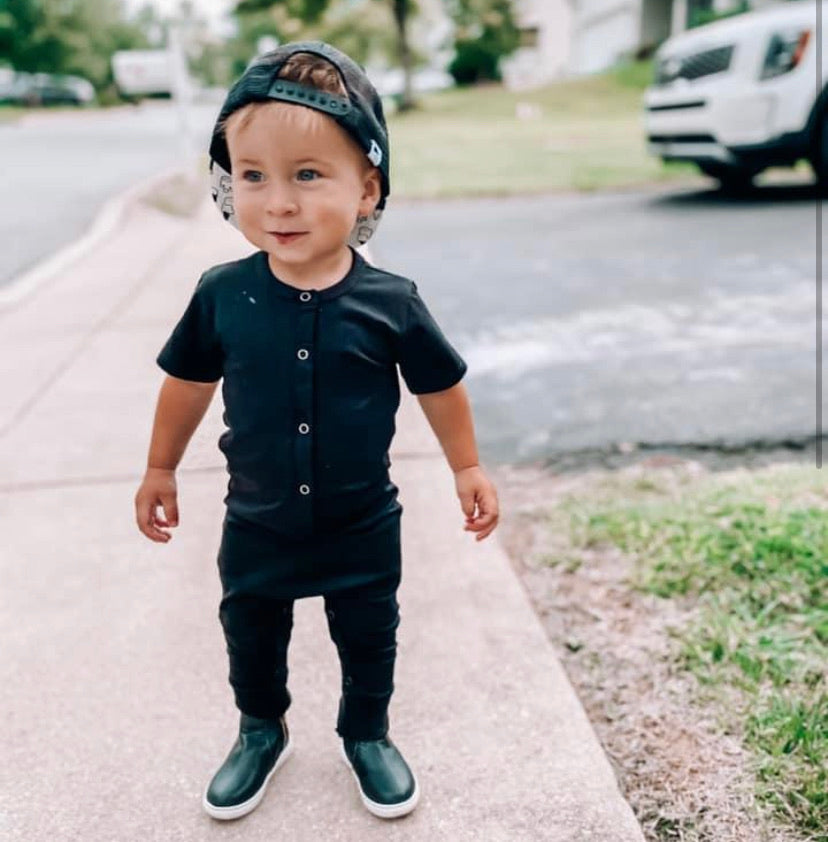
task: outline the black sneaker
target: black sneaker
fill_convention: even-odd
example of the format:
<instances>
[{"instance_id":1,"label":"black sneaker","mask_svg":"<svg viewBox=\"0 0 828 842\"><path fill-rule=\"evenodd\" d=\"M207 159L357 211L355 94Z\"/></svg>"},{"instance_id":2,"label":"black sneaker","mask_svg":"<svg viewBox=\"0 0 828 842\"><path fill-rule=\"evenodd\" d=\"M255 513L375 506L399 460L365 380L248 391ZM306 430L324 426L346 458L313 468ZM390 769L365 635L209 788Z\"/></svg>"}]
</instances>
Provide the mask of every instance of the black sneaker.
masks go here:
<instances>
[{"instance_id":1,"label":"black sneaker","mask_svg":"<svg viewBox=\"0 0 828 842\"><path fill-rule=\"evenodd\" d=\"M415 808L419 800L419 788L415 777L399 751L389 738L361 741L344 738L342 742L342 756L354 775L364 805L373 814L381 818L393 818L405 815Z\"/></svg>"},{"instance_id":2,"label":"black sneaker","mask_svg":"<svg viewBox=\"0 0 828 842\"><path fill-rule=\"evenodd\" d=\"M256 808L263 797L270 778L289 756L292 750L292 744L284 717L277 720L254 717L241 713L239 735L223 764L214 775L203 796L203 807L211 817L222 820L233 819L243 816Z\"/></svg>"}]
</instances>

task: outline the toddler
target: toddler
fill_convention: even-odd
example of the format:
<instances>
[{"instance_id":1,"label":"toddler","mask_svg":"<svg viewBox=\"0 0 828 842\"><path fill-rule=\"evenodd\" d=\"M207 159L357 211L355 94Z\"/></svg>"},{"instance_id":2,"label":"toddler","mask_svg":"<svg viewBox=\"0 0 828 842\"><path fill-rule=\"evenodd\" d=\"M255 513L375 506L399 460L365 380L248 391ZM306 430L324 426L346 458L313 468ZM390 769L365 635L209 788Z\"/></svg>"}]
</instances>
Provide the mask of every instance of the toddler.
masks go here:
<instances>
[{"instance_id":1,"label":"toddler","mask_svg":"<svg viewBox=\"0 0 828 842\"><path fill-rule=\"evenodd\" d=\"M287 656L295 598L323 595L329 631L341 662L342 684L336 730L365 807L377 817L392 818L413 811L419 797L418 781L389 735L388 705L392 694L401 567L399 491L389 478L389 448L400 397L397 369L419 401L451 467L467 529L485 539L498 524L497 491L479 465L468 398L461 380L467 367L429 313L412 280L374 267L355 249L373 235L390 192L388 136L380 98L358 64L327 43L310 41L285 44L257 59L229 91L214 130L210 150L213 197L221 212L257 250L247 257L210 268L200 277L187 307L156 359L166 374L158 398L145 476L134 498L140 532L155 542L166 542L179 522L175 471L221 380L226 430L218 440L230 473L218 560L222 591L219 613L229 659L229 679L240 714L239 736L204 791L202 806L213 819L234 819L256 808L271 777L290 755L292 743L285 717L289 704Z\"/></svg>"}]
</instances>

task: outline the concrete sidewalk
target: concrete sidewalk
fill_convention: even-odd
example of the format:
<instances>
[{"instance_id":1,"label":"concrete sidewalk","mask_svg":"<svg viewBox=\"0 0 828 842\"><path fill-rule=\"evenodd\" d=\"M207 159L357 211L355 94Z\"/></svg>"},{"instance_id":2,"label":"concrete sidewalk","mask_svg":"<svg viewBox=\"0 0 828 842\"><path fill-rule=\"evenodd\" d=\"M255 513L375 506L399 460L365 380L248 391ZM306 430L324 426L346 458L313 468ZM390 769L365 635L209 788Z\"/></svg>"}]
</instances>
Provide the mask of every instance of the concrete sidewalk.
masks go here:
<instances>
[{"instance_id":1,"label":"concrete sidewalk","mask_svg":"<svg viewBox=\"0 0 828 842\"><path fill-rule=\"evenodd\" d=\"M217 615L220 587L215 567L227 474L216 441L223 428L219 393L191 443L178 475L181 522L167 546L149 542L134 525L133 498L144 469L155 399L163 374L153 360L206 266L250 253L251 248L205 201L195 219L172 218L138 202L129 207L122 229L64 273L0 314L4 366L0 394L0 511L2 518L2 756L0 776L0 837L6 840L290 840L435 840L631 842L644 839L597 740L494 534L480 544L465 532L450 470L416 401L405 390L391 457L402 504L404 576L391 734L418 775L423 796L415 813L390 823L374 818L360 805L353 779L340 758L334 729L339 689L338 665L319 598L298 601L290 658L294 755L272 781L259 809L237 822L217 823L201 811L202 790L235 739L238 721L229 686L223 637Z\"/></svg>"}]
</instances>

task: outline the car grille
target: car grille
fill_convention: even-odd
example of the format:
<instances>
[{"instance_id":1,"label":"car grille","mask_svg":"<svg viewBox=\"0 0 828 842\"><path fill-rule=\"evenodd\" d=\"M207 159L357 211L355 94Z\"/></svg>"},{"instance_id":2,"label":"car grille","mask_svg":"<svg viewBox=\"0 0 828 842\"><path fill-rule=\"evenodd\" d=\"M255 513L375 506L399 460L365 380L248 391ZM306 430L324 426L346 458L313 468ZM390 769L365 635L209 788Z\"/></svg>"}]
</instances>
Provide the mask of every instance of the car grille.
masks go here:
<instances>
[{"instance_id":1,"label":"car grille","mask_svg":"<svg viewBox=\"0 0 828 842\"><path fill-rule=\"evenodd\" d=\"M716 139L711 134L675 134L673 135L648 135L648 141L652 143L672 142L683 143L715 143Z\"/></svg>"},{"instance_id":2,"label":"car grille","mask_svg":"<svg viewBox=\"0 0 828 842\"><path fill-rule=\"evenodd\" d=\"M656 67L654 85L665 85L679 78L693 80L717 73L725 71L729 68L734 50L733 45L728 45L681 57L666 57L659 60Z\"/></svg>"}]
</instances>

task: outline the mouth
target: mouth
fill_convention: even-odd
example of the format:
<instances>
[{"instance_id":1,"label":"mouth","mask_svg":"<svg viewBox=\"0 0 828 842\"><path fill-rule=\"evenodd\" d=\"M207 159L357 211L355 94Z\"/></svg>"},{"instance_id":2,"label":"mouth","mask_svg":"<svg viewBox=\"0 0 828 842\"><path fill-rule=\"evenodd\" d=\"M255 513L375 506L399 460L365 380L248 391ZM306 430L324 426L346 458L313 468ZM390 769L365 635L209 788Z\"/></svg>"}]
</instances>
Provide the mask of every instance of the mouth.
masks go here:
<instances>
[{"instance_id":1,"label":"mouth","mask_svg":"<svg viewBox=\"0 0 828 842\"><path fill-rule=\"evenodd\" d=\"M272 236L276 238L278 242L283 243L291 242L306 234L307 232L267 232Z\"/></svg>"}]
</instances>

